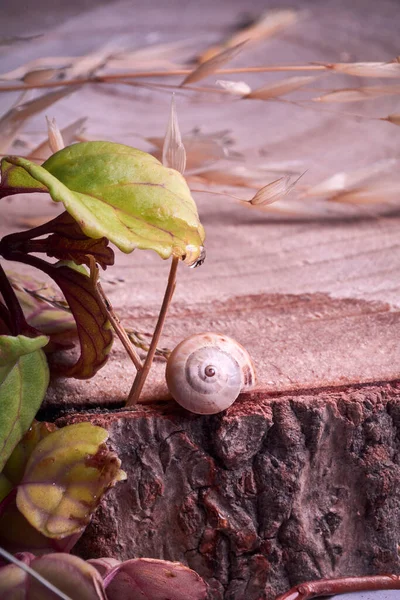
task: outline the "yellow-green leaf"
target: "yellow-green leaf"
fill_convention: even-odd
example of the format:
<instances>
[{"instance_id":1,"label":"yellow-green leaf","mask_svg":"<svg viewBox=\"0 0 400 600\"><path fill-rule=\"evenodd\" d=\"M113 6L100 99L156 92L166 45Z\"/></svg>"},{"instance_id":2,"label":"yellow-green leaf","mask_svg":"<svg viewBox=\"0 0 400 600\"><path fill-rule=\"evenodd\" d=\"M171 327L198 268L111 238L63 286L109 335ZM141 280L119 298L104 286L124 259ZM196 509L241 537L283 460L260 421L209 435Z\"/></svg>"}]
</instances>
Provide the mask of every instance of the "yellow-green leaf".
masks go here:
<instances>
[{"instance_id":1,"label":"yellow-green leaf","mask_svg":"<svg viewBox=\"0 0 400 600\"><path fill-rule=\"evenodd\" d=\"M2 160L2 172L6 175L7 185L16 187L23 186L32 186L32 177L40 186L45 186L55 202L61 201L88 237L95 238L106 237L124 252L128 253L137 248L155 250L164 260L173 255L194 263L200 258L205 235L198 216L197 208L184 177L176 171L162 165L155 157L134 148L109 142L85 142L67 147L53 155L41 166L20 157L8 157Z\"/></svg>"},{"instance_id":2,"label":"yellow-green leaf","mask_svg":"<svg viewBox=\"0 0 400 600\"><path fill-rule=\"evenodd\" d=\"M23 478L18 488L17 497L17 506L26 519L41 533L50 538L63 538L83 530L89 521L92 513L105 491L117 481L122 479L124 474L120 469L120 461L115 453L107 449L105 442L109 435L105 429L86 422L67 426L52 433L40 442L33 451L28 461Z\"/></svg>"}]
</instances>

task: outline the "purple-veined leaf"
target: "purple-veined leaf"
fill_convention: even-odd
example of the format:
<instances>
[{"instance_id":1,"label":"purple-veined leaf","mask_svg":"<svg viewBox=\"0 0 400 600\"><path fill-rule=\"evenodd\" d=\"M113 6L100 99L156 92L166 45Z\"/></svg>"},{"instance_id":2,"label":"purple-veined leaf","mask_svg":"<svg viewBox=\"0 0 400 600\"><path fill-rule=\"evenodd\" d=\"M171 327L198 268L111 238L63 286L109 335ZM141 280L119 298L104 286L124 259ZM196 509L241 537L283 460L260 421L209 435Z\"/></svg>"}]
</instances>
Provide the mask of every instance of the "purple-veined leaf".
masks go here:
<instances>
[{"instance_id":1,"label":"purple-veined leaf","mask_svg":"<svg viewBox=\"0 0 400 600\"><path fill-rule=\"evenodd\" d=\"M140 558L126 561L117 566L107 574L104 580L108 600L167 600L204 600L207 595L207 586L200 576L194 571L179 563L154 559Z\"/></svg>"},{"instance_id":2,"label":"purple-veined leaf","mask_svg":"<svg viewBox=\"0 0 400 600\"><path fill-rule=\"evenodd\" d=\"M4 237L1 242L1 252L4 257L17 250L25 252L45 253L50 257L54 257L60 260L69 261L90 266L89 254L104 269L114 264L114 252L108 245L108 239L105 237L93 239L85 235L79 225L68 212L64 212L54 218L36 227L19 233L14 233ZM42 239L37 241L39 235ZM43 235L49 236L43 239Z\"/></svg>"},{"instance_id":3,"label":"purple-veined leaf","mask_svg":"<svg viewBox=\"0 0 400 600\"><path fill-rule=\"evenodd\" d=\"M22 275L13 271L8 271L7 276L16 294L27 321L30 325L42 333L49 336L50 340L49 344L45 348L46 353L61 347L72 347L77 339L77 326L72 314L67 304L59 291L57 291L48 284L33 278L25 274Z\"/></svg>"},{"instance_id":4,"label":"purple-veined leaf","mask_svg":"<svg viewBox=\"0 0 400 600\"><path fill-rule=\"evenodd\" d=\"M2 180L3 194L15 193L14 189L49 191L54 201L61 202L79 225L86 236L96 238L106 237L124 252L128 253L136 249L153 249L165 260L172 255L185 260L188 245L193 263L203 254L204 230L199 220L196 206L185 180L180 173L164 166L152 156L133 148L109 142L87 142L72 145L54 154L41 167L21 157L8 157L2 160ZM194 247L198 255L194 257Z\"/></svg>"},{"instance_id":5,"label":"purple-veined leaf","mask_svg":"<svg viewBox=\"0 0 400 600\"><path fill-rule=\"evenodd\" d=\"M30 265L41 270L52 278L60 288L73 315L77 325L81 351L80 357L74 365L52 365L61 375L83 379L92 377L106 362L113 342L113 336L106 308L98 294L95 281L81 271L64 264L56 265L50 264L36 256L26 255L20 252L10 253L10 258Z\"/></svg>"},{"instance_id":6,"label":"purple-veined leaf","mask_svg":"<svg viewBox=\"0 0 400 600\"><path fill-rule=\"evenodd\" d=\"M31 338L21 336L0 336L0 472L18 442L29 428L44 397L49 381L49 372L45 356L42 349L48 342L48 337L42 336Z\"/></svg>"},{"instance_id":7,"label":"purple-veined leaf","mask_svg":"<svg viewBox=\"0 0 400 600\"><path fill-rule=\"evenodd\" d=\"M82 531L89 521L92 513L97 506L106 490L117 482L125 478L125 474L120 469L120 461L115 453L107 449L105 442L108 437L107 431L100 427L94 426L89 423L79 423L59 429L40 441L31 454L17 492L17 507L33 527L47 537L60 539Z\"/></svg>"}]
</instances>

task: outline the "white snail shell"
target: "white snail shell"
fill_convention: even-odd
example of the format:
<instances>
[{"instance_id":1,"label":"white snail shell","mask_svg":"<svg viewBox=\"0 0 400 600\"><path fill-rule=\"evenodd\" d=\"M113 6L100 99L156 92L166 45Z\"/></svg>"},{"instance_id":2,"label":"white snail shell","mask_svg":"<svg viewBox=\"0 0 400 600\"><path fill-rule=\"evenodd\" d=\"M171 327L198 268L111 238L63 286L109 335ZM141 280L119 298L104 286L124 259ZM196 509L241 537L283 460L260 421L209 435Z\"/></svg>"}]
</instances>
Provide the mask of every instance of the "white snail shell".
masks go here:
<instances>
[{"instance_id":1,"label":"white snail shell","mask_svg":"<svg viewBox=\"0 0 400 600\"><path fill-rule=\"evenodd\" d=\"M166 379L169 390L176 401L187 410L199 414L215 414L228 408L236 399L240 392L251 389L255 383L255 373L251 358L245 348L233 339L224 335L208 332L190 336L181 342L172 352L168 360L166 370Z\"/></svg>"}]
</instances>

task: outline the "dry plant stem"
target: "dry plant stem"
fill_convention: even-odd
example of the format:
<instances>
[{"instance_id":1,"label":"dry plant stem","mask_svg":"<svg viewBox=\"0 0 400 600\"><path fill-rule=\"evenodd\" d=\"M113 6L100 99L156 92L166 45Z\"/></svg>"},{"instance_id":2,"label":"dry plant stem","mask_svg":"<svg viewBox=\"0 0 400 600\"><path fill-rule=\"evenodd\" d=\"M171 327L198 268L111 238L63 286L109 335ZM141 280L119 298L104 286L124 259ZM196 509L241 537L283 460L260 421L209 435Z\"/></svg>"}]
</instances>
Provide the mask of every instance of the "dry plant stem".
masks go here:
<instances>
[{"instance_id":1,"label":"dry plant stem","mask_svg":"<svg viewBox=\"0 0 400 600\"><path fill-rule=\"evenodd\" d=\"M173 257L169 275L168 282L158 319L147 355L142 369L137 374L128 397L126 407L134 406L138 401L153 360L163 328L167 312L169 306L175 289L177 269L179 262L179 258Z\"/></svg>"},{"instance_id":2,"label":"dry plant stem","mask_svg":"<svg viewBox=\"0 0 400 600\"><path fill-rule=\"evenodd\" d=\"M378 575L374 576L354 577L348 577L307 582L297 585L287 592L278 596L275 600L309 600L316 597L355 592L360 591L366 591L400 589L400 576L396 575Z\"/></svg>"},{"instance_id":3,"label":"dry plant stem","mask_svg":"<svg viewBox=\"0 0 400 600\"><path fill-rule=\"evenodd\" d=\"M102 288L101 284L97 281L97 289L100 297L106 308L110 322L115 332L119 338L129 356L136 368L138 372L142 369L143 365L141 360L132 343L129 338L129 337L119 320L113 309L111 304Z\"/></svg>"},{"instance_id":4,"label":"dry plant stem","mask_svg":"<svg viewBox=\"0 0 400 600\"><path fill-rule=\"evenodd\" d=\"M17 84L7 85L0 85L0 92L15 91L22 91L30 89L44 89L90 83L102 83L119 82L124 83L123 79L134 79L158 77L165 77L182 76L187 75L192 72L192 69L177 69L168 71L151 71L120 73L116 73L105 75L77 79L21 85ZM214 75L241 73L277 72L294 71L332 71L323 65L290 65L274 66L229 68L216 70Z\"/></svg>"}]
</instances>

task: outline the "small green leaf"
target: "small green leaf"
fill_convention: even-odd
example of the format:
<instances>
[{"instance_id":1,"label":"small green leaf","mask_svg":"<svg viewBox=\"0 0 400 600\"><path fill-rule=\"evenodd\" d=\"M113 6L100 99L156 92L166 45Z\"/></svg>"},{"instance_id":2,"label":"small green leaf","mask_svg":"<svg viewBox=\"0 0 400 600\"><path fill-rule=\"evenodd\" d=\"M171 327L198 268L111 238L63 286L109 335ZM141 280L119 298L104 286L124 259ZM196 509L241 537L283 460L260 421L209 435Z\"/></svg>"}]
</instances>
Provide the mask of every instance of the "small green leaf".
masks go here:
<instances>
[{"instance_id":1,"label":"small green leaf","mask_svg":"<svg viewBox=\"0 0 400 600\"><path fill-rule=\"evenodd\" d=\"M42 348L47 344L48 340L47 336L41 336L34 338L29 338L20 334L19 336L0 336L0 368L11 366L21 357ZM0 372L0 378L1 376L1 370Z\"/></svg>"},{"instance_id":2,"label":"small green leaf","mask_svg":"<svg viewBox=\"0 0 400 600\"><path fill-rule=\"evenodd\" d=\"M175 170L165 167L153 156L133 148L109 142L87 142L70 146L56 153L41 166L19 157L8 157L2 161L2 173L10 173L10 164L20 168L12 171L12 185L19 187L19 173L22 184L27 185L26 174L47 188L54 201L62 201L66 209L73 217L87 236L95 239L106 237L124 252L128 253L137 248L154 250L165 260L172 255L185 259L188 255L194 264L201 256L205 234L199 219L196 205L183 176Z\"/></svg>"},{"instance_id":3,"label":"small green leaf","mask_svg":"<svg viewBox=\"0 0 400 600\"><path fill-rule=\"evenodd\" d=\"M17 506L21 512L36 529L49 538L63 538L83 530L89 521L92 513L100 501L106 490L124 477L120 469L120 461L116 454L107 449L104 443L108 437L107 430L94 426L89 423L80 423L67 426L52 433L40 442L33 451L28 461L24 475L17 492Z\"/></svg>"},{"instance_id":4,"label":"small green leaf","mask_svg":"<svg viewBox=\"0 0 400 600\"><path fill-rule=\"evenodd\" d=\"M30 426L40 406L46 392L49 380L49 372L45 355L41 349L47 344L48 339L45 335L34 338L28 338L24 336L0 336L0 473L5 463L16 445Z\"/></svg>"}]
</instances>

